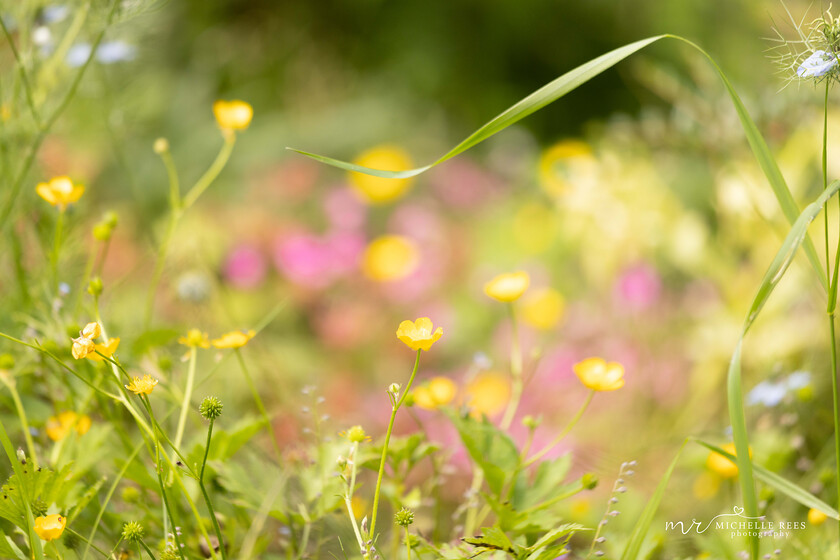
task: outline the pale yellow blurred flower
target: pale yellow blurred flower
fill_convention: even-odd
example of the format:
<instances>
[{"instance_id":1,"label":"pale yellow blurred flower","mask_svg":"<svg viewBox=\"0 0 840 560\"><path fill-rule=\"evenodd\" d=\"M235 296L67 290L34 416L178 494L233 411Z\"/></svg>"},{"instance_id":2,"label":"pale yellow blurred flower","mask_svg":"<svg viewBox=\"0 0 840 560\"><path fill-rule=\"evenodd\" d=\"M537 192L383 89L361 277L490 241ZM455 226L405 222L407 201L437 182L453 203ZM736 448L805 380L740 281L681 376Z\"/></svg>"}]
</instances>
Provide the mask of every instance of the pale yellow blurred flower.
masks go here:
<instances>
[{"instance_id":1,"label":"pale yellow blurred flower","mask_svg":"<svg viewBox=\"0 0 840 560\"><path fill-rule=\"evenodd\" d=\"M402 196L412 185L414 179L392 179L379 177L351 171L348 176L351 184L356 192L368 203L377 204L382 204L390 202ZM361 153L354 161L355 164L365 167L389 171L404 171L412 168L412 162L407 153L400 148L388 145L380 145Z\"/></svg>"},{"instance_id":2,"label":"pale yellow blurred flower","mask_svg":"<svg viewBox=\"0 0 840 560\"><path fill-rule=\"evenodd\" d=\"M549 330L555 327L562 320L565 309L565 301L562 295L557 291L551 288L543 288L529 293L520 304L520 314L522 321L535 328L543 330Z\"/></svg>"},{"instance_id":3,"label":"pale yellow blurred flower","mask_svg":"<svg viewBox=\"0 0 840 560\"><path fill-rule=\"evenodd\" d=\"M607 362L600 358L595 357L589 358L573 365L574 372L586 387L595 391L614 391L624 386L624 369L622 365L616 362Z\"/></svg>"},{"instance_id":4,"label":"pale yellow blurred flower","mask_svg":"<svg viewBox=\"0 0 840 560\"><path fill-rule=\"evenodd\" d=\"M404 278L416 270L419 263L419 252L414 242L405 237L394 235L386 235L373 240L365 250L362 261L362 269L366 276L375 281L384 282L394 281Z\"/></svg>"},{"instance_id":5,"label":"pale yellow blurred flower","mask_svg":"<svg viewBox=\"0 0 840 560\"><path fill-rule=\"evenodd\" d=\"M50 204L57 207L63 212L68 205L76 202L80 199L86 189L81 185L74 185L71 179L66 176L59 176L52 179L48 182L39 183L36 187L36 191L39 196Z\"/></svg>"},{"instance_id":6,"label":"pale yellow blurred flower","mask_svg":"<svg viewBox=\"0 0 840 560\"><path fill-rule=\"evenodd\" d=\"M222 336L211 341L211 344L215 347L219 349L240 348L249 342L257 333L253 330L243 331L239 330L223 334Z\"/></svg>"},{"instance_id":7,"label":"pale yellow blurred flower","mask_svg":"<svg viewBox=\"0 0 840 560\"><path fill-rule=\"evenodd\" d=\"M728 458L716 452L711 451L707 459L706 466L712 471L716 473L723 478L732 478L736 477L738 473L738 466ZM722 450L729 453L734 456L736 455L735 443L731 442L721 446ZM752 458L752 449L750 449L749 454Z\"/></svg>"},{"instance_id":8,"label":"pale yellow blurred flower","mask_svg":"<svg viewBox=\"0 0 840 560\"><path fill-rule=\"evenodd\" d=\"M521 271L517 272L502 274L495 277L484 285L484 290L486 295L501 302L513 302L520 298L528 288L530 284L530 277L527 272Z\"/></svg>"},{"instance_id":9,"label":"pale yellow blurred flower","mask_svg":"<svg viewBox=\"0 0 840 560\"><path fill-rule=\"evenodd\" d=\"M499 413L505 409L511 396L511 384L508 376L497 372L488 371L479 374L467 384L464 390L464 402L471 410L471 414L476 417L484 415L490 417Z\"/></svg>"},{"instance_id":10,"label":"pale yellow blurred flower","mask_svg":"<svg viewBox=\"0 0 840 560\"><path fill-rule=\"evenodd\" d=\"M213 105L213 112L219 126L224 130L244 130L248 128L253 116L253 108L246 102L239 100L217 100Z\"/></svg>"}]
</instances>

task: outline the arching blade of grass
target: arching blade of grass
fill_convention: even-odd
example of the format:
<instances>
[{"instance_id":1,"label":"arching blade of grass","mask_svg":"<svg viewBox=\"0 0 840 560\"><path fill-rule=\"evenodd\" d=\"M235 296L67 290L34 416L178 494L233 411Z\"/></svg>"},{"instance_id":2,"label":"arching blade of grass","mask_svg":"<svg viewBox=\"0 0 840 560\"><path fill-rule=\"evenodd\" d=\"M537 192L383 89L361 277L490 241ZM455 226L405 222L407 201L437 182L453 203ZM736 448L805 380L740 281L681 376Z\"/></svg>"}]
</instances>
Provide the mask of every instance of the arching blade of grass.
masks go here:
<instances>
[{"instance_id":1,"label":"arching blade of grass","mask_svg":"<svg viewBox=\"0 0 840 560\"><path fill-rule=\"evenodd\" d=\"M675 39L691 46L708 59L718 74L728 93L738 116L748 142L760 166L772 188L783 212L789 223L793 224L799 215L799 209L765 141L727 77L711 57L697 45L681 37L672 35L661 35L631 43L600 56L564 74L516 103L485 124L445 154L430 164L410 170L398 171L389 171L370 168L293 148L289 149L331 166L385 178L406 178L418 175L463 152L560 98L636 52L662 39ZM827 292L827 283L821 268L820 261L812 241L808 238L804 241L806 254L823 286Z\"/></svg>"},{"instance_id":2,"label":"arching blade of grass","mask_svg":"<svg viewBox=\"0 0 840 560\"><path fill-rule=\"evenodd\" d=\"M753 464L753 468L756 479L760 480L771 487L793 499L805 507L812 508L820 511L834 519L840 520L840 513L829 505L799 486L768 470L758 465ZM737 457L712 444L699 440L694 440L699 444L714 452L719 454L735 462Z\"/></svg>"},{"instance_id":3,"label":"arching blade of grass","mask_svg":"<svg viewBox=\"0 0 840 560\"><path fill-rule=\"evenodd\" d=\"M833 181L815 201L808 205L796 220L765 274L750 307L728 369L727 387L730 421L732 425L733 439L736 449L736 461L739 471L739 482L741 487L746 517L757 517L757 503L753 473L753 469L749 455L749 446L743 402L741 377L741 352L744 338L760 312L793 260L798 249L806 238L808 226L820 212L825 204L840 188L840 181ZM750 536L751 555L754 559L758 557L759 541L757 536Z\"/></svg>"},{"instance_id":4,"label":"arching blade of grass","mask_svg":"<svg viewBox=\"0 0 840 560\"><path fill-rule=\"evenodd\" d=\"M621 560L636 560L640 553L646 535L655 516L657 510L667 488L668 483L684 448L689 439L686 439L682 444L673 460L661 479L654 493L646 505L634 527L628 542L621 557Z\"/></svg>"}]
</instances>

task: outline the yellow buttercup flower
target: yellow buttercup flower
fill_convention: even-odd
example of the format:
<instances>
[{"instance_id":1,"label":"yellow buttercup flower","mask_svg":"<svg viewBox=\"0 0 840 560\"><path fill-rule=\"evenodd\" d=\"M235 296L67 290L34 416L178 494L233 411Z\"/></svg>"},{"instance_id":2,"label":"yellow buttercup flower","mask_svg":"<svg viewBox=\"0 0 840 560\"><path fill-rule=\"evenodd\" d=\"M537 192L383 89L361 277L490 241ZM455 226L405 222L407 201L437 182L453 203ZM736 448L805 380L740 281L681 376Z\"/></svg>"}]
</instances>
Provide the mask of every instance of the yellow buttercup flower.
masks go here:
<instances>
[{"instance_id":1,"label":"yellow buttercup flower","mask_svg":"<svg viewBox=\"0 0 840 560\"><path fill-rule=\"evenodd\" d=\"M39 196L53 206L57 207L63 212L68 205L76 202L80 199L86 189L81 185L74 185L71 179L65 176L60 176L52 179L48 182L39 183L36 187L36 191Z\"/></svg>"},{"instance_id":2,"label":"yellow buttercup flower","mask_svg":"<svg viewBox=\"0 0 840 560\"><path fill-rule=\"evenodd\" d=\"M433 410L450 403L454 398L457 392L457 385L450 379L446 377L433 377L429 382L418 387L413 392L414 400L414 404L419 407L429 410Z\"/></svg>"},{"instance_id":3,"label":"yellow buttercup flower","mask_svg":"<svg viewBox=\"0 0 840 560\"><path fill-rule=\"evenodd\" d=\"M583 384L587 388L597 391L614 391L624 386L624 368L620 363L614 362L607 362L601 358L593 357L574 364L573 368L575 373Z\"/></svg>"},{"instance_id":4,"label":"yellow buttercup flower","mask_svg":"<svg viewBox=\"0 0 840 560\"><path fill-rule=\"evenodd\" d=\"M213 105L213 112L219 126L226 131L244 130L248 128L253 116L253 109L251 105L246 102L239 100L217 100Z\"/></svg>"},{"instance_id":5,"label":"yellow buttercup flower","mask_svg":"<svg viewBox=\"0 0 840 560\"><path fill-rule=\"evenodd\" d=\"M396 336L405 344L414 351L423 350L428 351L431 347L442 336L443 332L441 327L434 329L432 321L428 318L422 317L413 322L409 320L401 322L396 332Z\"/></svg>"},{"instance_id":6,"label":"yellow buttercup flower","mask_svg":"<svg viewBox=\"0 0 840 560\"><path fill-rule=\"evenodd\" d=\"M182 345L190 347L203 348L210 348L210 342L207 334L198 329L191 329L185 336L179 337L178 342Z\"/></svg>"},{"instance_id":7,"label":"yellow buttercup flower","mask_svg":"<svg viewBox=\"0 0 840 560\"><path fill-rule=\"evenodd\" d=\"M520 298L528 288L530 283L530 277L527 272L521 271L517 272L502 274L495 277L484 285L484 290L486 295L501 302L513 302Z\"/></svg>"},{"instance_id":8,"label":"yellow buttercup flower","mask_svg":"<svg viewBox=\"0 0 840 560\"><path fill-rule=\"evenodd\" d=\"M393 201L403 195L412 185L414 179L393 179L378 177L356 172L349 172L349 178L350 182L356 192L367 202L375 204L381 204ZM398 147L383 145L375 147L360 154L353 162L358 165L370 168L391 171L402 171L411 169L412 163L407 153Z\"/></svg>"},{"instance_id":9,"label":"yellow buttercup flower","mask_svg":"<svg viewBox=\"0 0 840 560\"><path fill-rule=\"evenodd\" d=\"M711 451L707 459L706 466L712 471L716 473L723 478L732 478L736 477L738 473L738 466L728 458L716 452ZM721 446L721 449L735 456L736 452L735 444L731 442ZM752 457L752 450L750 447L749 452L750 457Z\"/></svg>"},{"instance_id":10,"label":"yellow buttercup flower","mask_svg":"<svg viewBox=\"0 0 840 560\"><path fill-rule=\"evenodd\" d=\"M114 338L110 339L106 344L95 344L95 351L87 354L87 358L94 361L104 361L103 357L95 352L98 352L109 358L115 353L120 343L120 338Z\"/></svg>"},{"instance_id":11,"label":"yellow buttercup flower","mask_svg":"<svg viewBox=\"0 0 840 560\"><path fill-rule=\"evenodd\" d=\"M91 428L91 420L89 416L85 415L78 415L72 411L64 411L57 415L49 417L45 426L45 431L48 437L54 441L59 441L67 437L71 430L75 430L80 436L85 434Z\"/></svg>"},{"instance_id":12,"label":"yellow buttercup flower","mask_svg":"<svg viewBox=\"0 0 840 560\"><path fill-rule=\"evenodd\" d=\"M554 328L561 320L563 316L565 308L565 301L562 295L552 288L543 288L528 295L522 302L520 306L521 317L524 322L535 328L543 330L548 330Z\"/></svg>"},{"instance_id":13,"label":"yellow buttercup flower","mask_svg":"<svg viewBox=\"0 0 840 560\"><path fill-rule=\"evenodd\" d=\"M211 341L211 344L215 347L219 349L240 348L249 342L257 333L253 330L247 331L232 331L223 335L220 337Z\"/></svg>"},{"instance_id":14,"label":"yellow buttercup flower","mask_svg":"<svg viewBox=\"0 0 840 560\"><path fill-rule=\"evenodd\" d=\"M126 389L133 392L138 395L143 394L150 394L158 383L158 380L154 379L151 375L147 374L142 377L142 378L135 376L129 385L125 385Z\"/></svg>"},{"instance_id":15,"label":"yellow buttercup flower","mask_svg":"<svg viewBox=\"0 0 840 560\"><path fill-rule=\"evenodd\" d=\"M66 517L59 514L44 516L39 516L34 521L34 530L38 537L45 541L51 541L59 538L62 534L66 525Z\"/></svg>"},{"instance_id":16,"label":"yellow buttercup flower","mask_svg":"<svg viewBox=\"0 0 840 560\"><path fill-rule=\"evenodd\" d=\"M362 268L365 275L375 281L384 282L394 281L404 278L416 270L419 263L419 252L414 242L404 237L395 235L384 235L371 242L365 250L362 261Z\"/></svg>"},{"instance_id":17,"label":"yellow buttercup flower","mask_svg":"<svg viewBox=\"0 0 840 560\"><path fill-rule=\"evenodd\" d=\"M828 518L826 514L819 510L811 508L807 515L809 523L815 526L818 526L824 523Z\"/></svg>"},{"instance_id":18,"label":"yellow buttercup flower","mask_svg":"<svg viewBox=\"0 0 840 560\"><path fill-rule=\"evenodd\" d=\"M484 415L489 417L497 414L504 410L508 404L511 394L511 385L509 376L493 371L479 373L464 389L465 396L464 402L471 410L471 415L479 418Z\"/></svg>"},{"instance_id":19,"label":"yellow buttercup flower","mask_svg":"<svg viewBox=\"0 0 840 560\"><path fill-rule=\"evenodd\" d=\"M574 177L593 167L595 163L591 147L584 142L577 140L562 140L546 149L541 156L539 161L538 174L540 186L549 194L557 196L567 191Z\"/></svg>"},{"instance_id":20,"label":"yellow buttercup flower","mask_svg":"<svg viewBox=\"0 0 840 560\"><path fill-rule=\"evenodd\" d=\"M81 359L95 352L96 344L92 341L101 335L101 328L99 324L95 322L90 322L82 330L79 337L72 339L71 353L76 360Z\"/></svg>"}]
</instances>

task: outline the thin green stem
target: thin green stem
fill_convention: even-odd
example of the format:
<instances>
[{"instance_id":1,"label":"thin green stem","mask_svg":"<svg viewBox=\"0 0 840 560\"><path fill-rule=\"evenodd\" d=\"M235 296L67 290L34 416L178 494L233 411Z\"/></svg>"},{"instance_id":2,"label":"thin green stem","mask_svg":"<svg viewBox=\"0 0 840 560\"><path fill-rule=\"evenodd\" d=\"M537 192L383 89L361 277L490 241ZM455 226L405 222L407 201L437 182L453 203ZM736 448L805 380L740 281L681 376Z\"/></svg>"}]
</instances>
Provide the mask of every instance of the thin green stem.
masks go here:
<instances>
[{"instance_id":1,"label":"thin green stem","mask_svg":"<svg viewBox=\"0 0 840 560\"><path fill-rule=\"evenodd\" d=\"M571 431L580 419L591 402L596 392L594 389L588 395L585 401L576 414L559 434L548 444L521 465L521 468L526 468L540 459L564 439L567 434Z\"/></svg>"},{"instance_id":2,"label":"thin green stem","mask_svg":"<svg viewBox=\"0 0 840 560\"><path fill-rule=\"evenodd\" d=\"M262 400L244 359L240 348L235 348L234 351L244 376L251 392L256 405L267 427L276 456L278 462L282 460L282 454L277 441L272 421Z\"/></svg>"},{"instance_id":3,"label":"thin green stem","mask_svg":"<svg viewBox=\"0 0 840 560\"><path fill-rule=\"evenodd\" d=\"M144 541L140 540L139 543L149 556L152 560L157 560L156 558L148 546Z\"/></svg>"},{"instance_id":4,"label":"thin green stem","mask_svg":"<svg viewBox=\"0 0 840 560\"><path fill-rule=\"evenodd\" d=\"M236 136L233 132L224 135L224 143L216 158L205 173L184 196L181 207L185 210L191 207L196 201L218 176L226 164L232 152L236 140Z\"/></svg>"},{"instance_id":5,"label":"thin green stem","mask_svg":"<svg viewBox=\"0 0 840 560\"><path fill-rule=\"evenodd\" d=\"M392 404L392 410L387 430L382 452L375 489L373 507L371 519L371 528L370 532L371 538L375 538L375 530L380 493L385 467L390 439L397 412L409 393L419 367L420 357L422 350L418 349L414 366L408 382L406 386L403 390L400 399Z\"/></svg>"},{"instance_id":6,"label":"thin green stem","mask_svg":"<svg viewBox=\"0 0 840 560\"><path fill-rule=\"evenodd\" d=\"M191 346L189 352L189 361L187 379L181 407L181 411L175 437L174 444L175 448L180 448L184 434L187 416L190 406L190 402L193 390L195 377L197 354L197 347Z\"/></svg>"},{"instance_id":7,"label":"thin green stem","mask_svg":"<svg viewBox=\"0 0 840 560\"><path fill-rule=\"evenodd\" d=\"M146 307L144 321L144 326L147 330L152 320L156 293L162 276L166 258L176 229L181 215L181 210L173 209L170 214L166 230L157 254L155 266L147 294Z\"/></svg>"},{"instance_id":8,"label":"thin green stem","mask_svg":"<svg viewBox=\"0 0 840 560\"><path fill-rule=\"evenodd\" d=\"M405 529L405 539L407 555L407 559L410 560L411 558L411 548L410 544L409 531L407 526L403 529Z\"/></svg>"},{"instance_id":9,"label":"thin green stem","mask_svg":"<svg viewBox=\"0 0 840 560\"><path fill-rule=\"evenodd\" d=\"M33 91L25 66L13 39L6 26L5 22L0 19L0 26L8 43L15 59L23 85L26 101L37 127L41 128L40 115L35 105Z\"/></svg>"},{"instance_id":10,"label":"thin green stem","mask_svg":"<svg viewBox=\"0 0 840 560\"><path fill-rule=\"evenodd\" d=\"M346 489L344 499L345 503L360 550L366 550L365 543L358 526L352 506L352 497L355 489L356 475L357 470L356 465L358 446L358 442L353 442L349 458L351 470L350 480Z\"/></svg>"},{"instance_id":11,"label":"thin green stem","mask_svg":"<svg viewBox=\"0 0 840 560\"><path fill-rule=\"evenodd\" d=\"M57 293L59 281L58 274L58 264L62 239L63 227L65 210L63 208L59 211L56 223L53 248L50 257L50 261L53 286L53 291Z\"/></svg>"},{"instance_id":12,"label":"thin green stem","mask_svg":"<svg viewBox=\"0 0 840 560\"><path fill-rule=\"evenodd\" d=\"M512 382L512 389L511 398L499 427L504 431L509 428L515 416L522 396L524 384L522 372L523 370L521 348L519 337L519 333L518 322L513 302L508 304L508 309L510 314L512 334L510 367Z\"/></svg>"},{"instance_id":13,"label":"thin green stem","mask_svg":"<svg viewBox=\"0 0 840 560\"><path fill-rule=\"evenodd\" d=\"M829 316L832 372L831 370L833 410L835 449L835 459L836 463L835 468L837 499L838 508L840 508L840 398L838 388L838 366L837 345L835 327L835 318L834 313L830 313ZM837 528L840 529L840 524Z\"/></svg>"},{"instance_id":14,"label":"thin green stem","mask_svg":"<svg viewBox=\"0 0 840 560\"><path fill-rule=\"evenodd\" d=\"M160 441L158 437L158 429L153 429L152 434L155 447L155 468L165 512L169 519L174 523L175 519L173 516L163 479L162 473L161 450ZM182 548L178 531L172 531L174 537L176 548L182 560L186 560ZM141 395L141 400L145 406L150 418L154 417L149 399ZM156 422L152 421L152 425L157 426Z\"/></svg>"},{"instance_id":15,"label":"thin green stem","mask_svg":"<svg viewBox=\"0 0 840 560\"><path fill-rule=\"evenodd\" d=\"M112 558L108 553L96 546L91 543L89 539L87 539L82 535L75 531L69 527L65 527L65 531L69 533L80 539L81 541L86 543L88 548L92 548L98 552L106 558Z\"/></svg>"},{"instance_id":16,"label":"thin green stem","mask_svg":"<svg viewBox=\"0 0 840 560\"><path fill-rule=\"evenodd\" d=\"M21 424L30 458L36 470L38 469L39 463L35 449L26 414L18 393L16 386L16 380L12 377L10 372L8 373L0 372L0 380L10 391Z\"/></svg>"},{"instance_id":17,"label":"thin green stem","mask_svg":"<svg viewBox=\"0 0 840 560\"><path fill-rule=\"evenodd\" d=\"M219 523L204 483L204 473L208 455L212 439L212 433L214 422L211 418L209 424L206 445L199 476L199 485L211 518L218 541L219 550L221 554L222 559L226 560L226 548ZM212 548L211 543L208 541L208 547Z\"/></svg>"}]
</instances>

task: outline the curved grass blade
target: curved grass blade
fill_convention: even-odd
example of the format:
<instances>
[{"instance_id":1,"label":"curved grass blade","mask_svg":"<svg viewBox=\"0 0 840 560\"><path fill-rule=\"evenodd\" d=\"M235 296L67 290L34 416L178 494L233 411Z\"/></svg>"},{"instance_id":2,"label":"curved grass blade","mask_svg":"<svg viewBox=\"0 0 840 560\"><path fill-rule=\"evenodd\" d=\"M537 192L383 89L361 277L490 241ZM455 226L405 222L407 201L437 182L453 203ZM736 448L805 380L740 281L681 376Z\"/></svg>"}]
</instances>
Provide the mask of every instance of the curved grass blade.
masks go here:
<instances>
[{"instance_id":1,"label":"curved grass blade","mask_svg":"<svg viewBox=\"0 0 840 560\"><path fill-rule=\"evenodd\" d=\"M323 163L343 169L380 177L400 179L416 176L461 153L562 97L636 52L664 38L674 39L691 46L707 58L718 74L727 91L738 116L748 142L777 199L788 222L792 225L799 215L800 211L766 142L727 77L709 54L693 42L675 35L660 35L634 42L604 54L564 74L516 103L485 124L437 160L425 166L405 171L390 171L371 168L293 148L286 148ZM808 238L804 242L807 256L823 287L827 291L827 284L820 261L812 241Z\"/></svg>"},{"instance_id":2,"label":"curved grass blade","mask_svg":"<svg viewBox=\"0 0 840 560\"><path fill-rule=\"evenodd\" d=\"M753 464L753 468L755 477L771 487L793 499L805 507L812 508L820 511L833 519L840 520L840 513L829 505L799 486L776 474L758 465ZM699 444L714 452L719 454L735 462L736 457L722 449L712 444L699 440L694 440Z\"/></svg>"},{"instance_id":3,"label":"curved grass blade","mask_svg":"<svg viewBox=\"0 0 840 560\"><path fill-rule=\"evenodd\" d=\"M806 238L808 227L820 212L827 201L840 190L840 181L833 181L815 201L808 205L796 220L766 272L747 314L741 333L730 362L727 378L727 392L730 419L736 451L736 461L739 471L739 478L746 515L750 517L757 517L757 501L751 461L749 455L749 445L743 401L741 377L741 352L744 338L778 283L784 275L793 260L798 249ZM757 536L750 536L751 555L754 559L758 557L759 543Z\"/></svg>"},{"instance_id":4,"label":"curved grass blade","mask_svg":"<svg viewBox=\"0 0 840 560\"><path fill-rule=\"evenodd\" d=\"M633 529L629 540L621 556L621 560L636 560L639 555L646 535L654 518L656 512L667 488L668 483L684 448L689 440L688 437L682 444L670 465L663 475L654 493L646 505Z\"/></svg>"}]
</instances>

